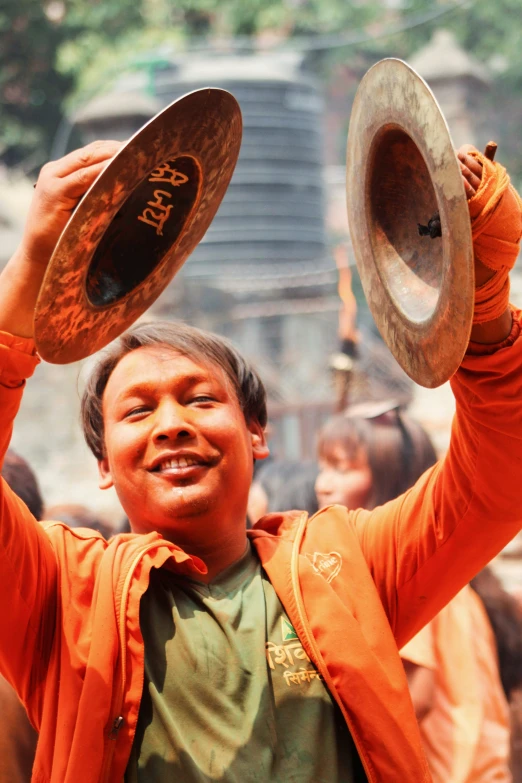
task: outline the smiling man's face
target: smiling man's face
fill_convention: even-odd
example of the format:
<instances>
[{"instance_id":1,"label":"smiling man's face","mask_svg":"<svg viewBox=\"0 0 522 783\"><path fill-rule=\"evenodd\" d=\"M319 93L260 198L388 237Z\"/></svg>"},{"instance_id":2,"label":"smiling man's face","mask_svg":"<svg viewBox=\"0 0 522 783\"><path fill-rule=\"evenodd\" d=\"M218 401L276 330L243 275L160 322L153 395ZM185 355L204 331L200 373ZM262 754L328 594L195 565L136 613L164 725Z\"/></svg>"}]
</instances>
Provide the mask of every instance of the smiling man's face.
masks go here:
<instances>
[{"instance_id":1,"label":"smiling man's face","mask_svg":"<svg viewBox=\"0 0 522 783\"><path fill-rule=\"evenodd\" d=\"M246 422L232 383L219 366L195 361L166 346L159 345L139 348L124 356L112 372L103 395L103 411L105 434L105 458L99 462L102 489L113 485L135 532L145 533L155 529L181 546L209 533L208 526L212 525L212 536L232 525L244 525L254 459L263 459L268 453L263 432L258 422Z\"/></svg>"}]
</instances>

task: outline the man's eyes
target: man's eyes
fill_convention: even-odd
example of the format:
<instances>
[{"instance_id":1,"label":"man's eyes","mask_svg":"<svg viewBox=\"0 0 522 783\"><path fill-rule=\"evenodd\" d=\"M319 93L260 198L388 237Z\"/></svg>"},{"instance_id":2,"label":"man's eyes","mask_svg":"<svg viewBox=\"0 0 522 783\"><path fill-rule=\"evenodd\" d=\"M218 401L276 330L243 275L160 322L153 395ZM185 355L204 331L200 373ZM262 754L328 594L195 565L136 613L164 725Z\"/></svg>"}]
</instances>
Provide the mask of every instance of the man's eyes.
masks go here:
<instances>
[{"instance_id":1,"label":"man's eyes","mask_svg":"<svg viewBox=\"0 0 522 783\"><path fill-rule=\"evenodd\" d=\"M129 418L133 416L141 414L150 410L149 406L141 405L135 407L128 411L124 414L123 418Z\"/></svg>"},{"instance_id":2,"label":"man's eyes","mask_svg":"<svg viewBox=\"0 0 522 783\"><path fill-rule=\"evenodd\" d=\"M123 414L123 418L127 419L139 416L143 414L148 413L156 406L149 404L140 404L142 405L137 405ZM211 394L198 394L188 398L183 404L203 404L216 402L216 397Z\"/></svg>"}]
</instances>

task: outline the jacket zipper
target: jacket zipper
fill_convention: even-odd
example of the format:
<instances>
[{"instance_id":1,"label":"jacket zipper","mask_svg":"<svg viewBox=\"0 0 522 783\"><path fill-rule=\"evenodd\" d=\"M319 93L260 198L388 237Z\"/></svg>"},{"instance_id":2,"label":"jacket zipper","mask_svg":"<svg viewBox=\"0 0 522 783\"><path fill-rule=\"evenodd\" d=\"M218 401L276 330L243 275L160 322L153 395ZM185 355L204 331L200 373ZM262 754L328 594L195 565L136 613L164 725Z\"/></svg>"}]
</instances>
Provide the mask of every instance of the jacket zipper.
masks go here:
<instances>
[{"instance_id":1,"label":"jacket zipper","mask_svg":"<svg viewBox=\"0 0 522 783\"><path fill-rule=\"evenodd\" d=\"M125 621L126 621L125 610L131 583L136 567L141 559L149 550L158 547L157 541L141 549L133 560L125 578L120 605L119 621L119 631L122 673L120 686L116 702L118 705L118 715L113 721L108 737L110 743L108 751L103 764L102 771L100 779L101 783L110 783L109 774L115 750L116 740L120 729L124 722L122 713L126 684L126 659L127 655L126 644Z\"/></svg>"},{"instance_id":2,"label":"jacket zipper","mask_svg":"<svg viewBox=\"0 0 522 783\"><path fill-rule=\"evenodd\" d=\"M313 652L317 664L330 692L335 699L342 713L350 732L369 783L378 783L369 769L360 741L355 732L350 718L342 702L331 677L323 661L322 656L311 630L307 619L299 583L299 553L303 536L308 519L306 512L302 517L298 527L292 550L291 569L291 581L300 621L308 643Z\"/></svg>"}]
</instances>

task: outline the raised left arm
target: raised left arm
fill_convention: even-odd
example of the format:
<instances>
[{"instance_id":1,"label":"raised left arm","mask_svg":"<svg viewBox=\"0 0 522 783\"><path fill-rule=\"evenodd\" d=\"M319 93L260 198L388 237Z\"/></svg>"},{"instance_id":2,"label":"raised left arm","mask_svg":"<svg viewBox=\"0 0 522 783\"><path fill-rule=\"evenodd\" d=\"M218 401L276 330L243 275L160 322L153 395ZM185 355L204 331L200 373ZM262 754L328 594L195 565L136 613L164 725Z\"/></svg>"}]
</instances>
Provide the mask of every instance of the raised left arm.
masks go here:
<instances>
[{"instance_id":1,"label":"raised left arm","mask_svg":"<svg viewBox=\"0 0 522 783\"><path fill-rule=\"evenodd\" d=\"M516 259L522 226L520 199L505 180L504 170L484 159L481 183L470 200L471 226L480 225L481 233L474 235L477 264L478 325L463 363L451 381L457 404L449 451L444 460L425 474L409 492L384 506L371 511L356 511L356 527L364 553L399 645L403 645L421 628L486 564L515 536L522 524L522 313L508 307L506 286L494 288L495 275L506 275L505 268ZM484 208L489 211L490 221L484 230L482 218ZM484 285L481 273L491 277ZM488 269L481 272L481 264Z\"/></svg>"}]
</instances>

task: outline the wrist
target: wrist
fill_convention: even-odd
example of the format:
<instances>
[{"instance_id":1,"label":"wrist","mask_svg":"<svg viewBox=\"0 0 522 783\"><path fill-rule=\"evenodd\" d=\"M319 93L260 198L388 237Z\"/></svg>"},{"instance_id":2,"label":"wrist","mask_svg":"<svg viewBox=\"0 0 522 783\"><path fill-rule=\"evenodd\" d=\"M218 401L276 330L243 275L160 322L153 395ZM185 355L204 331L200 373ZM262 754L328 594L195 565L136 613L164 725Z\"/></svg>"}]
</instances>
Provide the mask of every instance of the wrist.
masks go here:
<instances>
[{"instance_id":1,"label":"wrist","mask_svg":"<svg viewBox=\"0 0 522 783\"><path fill-rule=\"evenodd\" d=\"M498 317L493 320L483 323L473 324L470 336L470 341L487 345L490 345L503 342L510 334L512 327L512 311L508 308Z\"/></svg>"},{"instance_id":2,"label":"wrist","mask_svg":"<svg viewBox=\"0 0 522 783\"><path fill-rule=\"evenodd\" d=\"M23 239L8 263L19 268L21 274L26 273L30 273L31 277L39 277L42 281L52 253L42 250L39 252L37 246Z\"/></svg>"},{"instance_id":3,"label":"wrist","mask_svg":"<svg viewBox=\"0 0 522 783\"><path fill-rule=\"evenodd\" d=\"M496 270L486 265L475 255L475 316L470 337L470 341L487 345L500 343L509 336L512 325L512 315L509 305L509 281L507 269L503 275L502 270Z\"/></svg>"},{"instance_id":4,"label":"wrist","mask_svg":"<svg viewBox=\"0 0 522 783\"><path fill-rule=\"evenodd\" d=\"M33 322L35 306L45 272L45 264L40 264L29 257L24 247L20 246L8 263L0 275L0 331L5 331L18 337L33 337Z\"/></svg>"}]
</instances>

